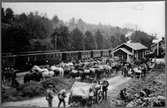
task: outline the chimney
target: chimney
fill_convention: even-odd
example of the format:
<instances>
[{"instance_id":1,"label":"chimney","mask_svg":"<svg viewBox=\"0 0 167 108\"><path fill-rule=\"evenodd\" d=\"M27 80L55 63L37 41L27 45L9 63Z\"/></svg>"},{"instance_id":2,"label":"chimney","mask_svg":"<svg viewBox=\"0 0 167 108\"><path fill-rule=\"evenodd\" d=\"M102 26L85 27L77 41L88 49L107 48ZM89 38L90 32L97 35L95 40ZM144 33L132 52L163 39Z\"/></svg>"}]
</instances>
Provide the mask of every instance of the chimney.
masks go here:
<instances>
[{"instance_id":1,"label":"chimney","mask_svg":"<svg viewBox=\"0 0 167 108\"><path fill-rule=\"evenodd\" d=\"M131 37L133 33L134 32L129 32L125 34L126 38L128 38L128 39L127 43L131 43L132 39L131 41Z\"/></svg>"}]
</instances>

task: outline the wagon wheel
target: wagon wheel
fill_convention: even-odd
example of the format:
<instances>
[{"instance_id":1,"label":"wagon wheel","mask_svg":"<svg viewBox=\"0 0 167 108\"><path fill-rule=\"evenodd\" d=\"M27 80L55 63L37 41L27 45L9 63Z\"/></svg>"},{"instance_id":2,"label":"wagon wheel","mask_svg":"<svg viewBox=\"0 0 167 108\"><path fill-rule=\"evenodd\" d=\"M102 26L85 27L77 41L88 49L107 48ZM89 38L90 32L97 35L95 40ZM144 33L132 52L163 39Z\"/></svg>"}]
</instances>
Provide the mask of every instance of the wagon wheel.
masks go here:
<instances>
[{"instance_id":1,"label":"wagon wheel","mask_svg":"<svg viewBox=\"0 0 167 108\"><path fill-rule=\"evenodd\" d=\"M104 96L102 91L99 91L97 95L97 103L101 103L103 101L104 97Z\"/></svg>"}]
</instances>

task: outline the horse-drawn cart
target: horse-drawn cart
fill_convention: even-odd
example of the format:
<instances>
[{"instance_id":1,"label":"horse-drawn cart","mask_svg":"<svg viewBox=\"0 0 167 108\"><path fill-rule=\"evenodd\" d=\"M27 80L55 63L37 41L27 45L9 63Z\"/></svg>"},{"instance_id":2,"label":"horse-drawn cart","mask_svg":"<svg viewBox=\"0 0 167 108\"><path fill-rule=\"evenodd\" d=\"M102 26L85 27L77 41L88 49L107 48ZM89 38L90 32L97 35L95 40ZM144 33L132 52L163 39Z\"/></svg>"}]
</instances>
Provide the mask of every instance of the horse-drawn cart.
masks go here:
<instances>
[{"instance_id":1,"label":"horse-drawn cart","mask_svg":"<svg viewBox=\"0 0 167 108\"><path fill-rule=\"evenodd\" d=\"M79 106L92 105L94 103L99 103L103 101L104 97L102 91L99 90L97 93L97 95L95 95L95 92L94 92L92 97L90 99L90 90L93 86L95 84L90 83L76 82L72 85L74 86L71 88L71 93L69 99L69 104L73 106Z\"/></svg>"}]
</instances>

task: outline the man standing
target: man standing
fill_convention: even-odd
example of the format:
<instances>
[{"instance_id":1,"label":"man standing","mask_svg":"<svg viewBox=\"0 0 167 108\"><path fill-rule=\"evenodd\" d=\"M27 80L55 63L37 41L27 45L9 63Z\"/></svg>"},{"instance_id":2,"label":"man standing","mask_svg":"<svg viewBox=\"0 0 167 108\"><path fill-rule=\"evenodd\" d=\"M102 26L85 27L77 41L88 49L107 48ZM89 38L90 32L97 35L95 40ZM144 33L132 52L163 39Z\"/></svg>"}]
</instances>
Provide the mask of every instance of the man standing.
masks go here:
<instances>
[{"instance_id":1,"label":"man standing","mask_svg":"<svg viewBox=\"0 0 167 108\"><path fill-rule=\"evenodd\" d=\"M51 107L52 107L53 95L54 97L53 86L51 85L49 85L47 90L46 91L46 99L48 102L48 106Z\"/></svg>"},{"instance_id":2,"label":"man standing","mask_svg":"<svg viewBox=\"0 0 167 108\"><path fill-rule=\"evenodd\" d=\"M90 105L92 105L94 100L94 93L93 88L90 88L89 91L89 99Z\"/></svg>"},{"instance_id":3,"label":"man standing","mask_svg":"<svg viewBox=\"0 0 167 108\"><path fill-rule=\"evenodd\" d=\"M64 88L63 90L61 90L58 94L59 103L58 104L58 108L60 107L61 103L63 103L64 107L65 108L66 107L65 103L66 91Z\"/></svg>"},{"instance_id":4,"label":"man standing","mask_svg":"<svg viewBox=\"0 0 167 108\"><path fill-rule=\"evenodd\" d=\"M103 80L102 86L103 85L102 87L104 98L107 99L107 94L109 83L107 80Z\"/></svg>"},{"instance_id":5,"label":"man standing","mask_svg":"<svg viewBox=\"0 0 167 108\"><path fill-rule=\"evenodd\" d=\"M126 88L125 88L121 90L120 93L120 98L126 102L127 97L127 93Z\"/></svg>"},{"instance_id":6,"label":"man standing","mask_svg":"<svg viewBox=\"0 0 167 108\"><path fill-rule=\"evenodd\" d=\"M98 102L97 98L98 96L98 92L101 88L101 86L100 81L96 80L94 80L90 89L89 90L89 100L94 99L92 98L96 98L95 102L96 101L97 104Z\"/></svg>"}]
</instances>

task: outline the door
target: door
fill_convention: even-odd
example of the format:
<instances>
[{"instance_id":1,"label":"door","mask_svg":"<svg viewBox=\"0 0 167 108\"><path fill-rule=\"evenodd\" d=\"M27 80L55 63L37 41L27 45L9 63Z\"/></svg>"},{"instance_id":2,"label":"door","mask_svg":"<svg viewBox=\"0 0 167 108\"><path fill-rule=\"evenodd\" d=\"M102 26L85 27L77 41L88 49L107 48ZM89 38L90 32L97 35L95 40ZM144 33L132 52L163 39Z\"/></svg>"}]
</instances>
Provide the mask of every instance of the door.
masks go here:
<instances>
[{"instance_id":1,"label":"door","mask_svg":"<svg viewBox=\"0 0 167 108\"><path fill-rule=\"evenodd\" d=\"M62 53L62 61L66 61L67 59L67 54L66 53Z\"/></svg>"}]
</instances>

